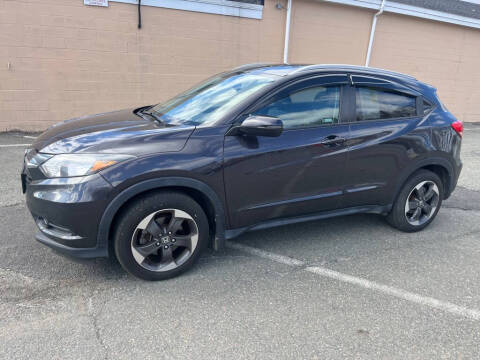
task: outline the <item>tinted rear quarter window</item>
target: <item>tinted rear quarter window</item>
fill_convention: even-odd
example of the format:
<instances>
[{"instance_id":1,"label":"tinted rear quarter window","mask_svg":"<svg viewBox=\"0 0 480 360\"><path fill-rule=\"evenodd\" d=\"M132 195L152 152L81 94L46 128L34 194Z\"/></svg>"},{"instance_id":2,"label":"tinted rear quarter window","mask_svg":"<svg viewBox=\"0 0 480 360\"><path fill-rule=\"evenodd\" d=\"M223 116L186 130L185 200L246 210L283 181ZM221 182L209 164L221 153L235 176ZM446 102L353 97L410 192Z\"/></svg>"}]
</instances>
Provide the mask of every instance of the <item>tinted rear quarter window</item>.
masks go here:
<instances>
[{"instance_id":1,"label":"tinted rear quarter window","mask_svg":"<svg viewBox=\"0 0 480 360\"><path fill-rule=\"evenodd\" d=\"M357 121L374 120L409 117L416 116L416 97L398 92L380 89L376 89L367 87L356 87L356 115Z\"/></svg>"},{"instance_id":2,"label":"tinted rear quarter window","mask_svg":"<svg viewBox=\"0 0 480 360\"><path fill-rule=\"evenodd\" d=\"M433 105L425 100L424 99L423 104L424 113L425 115L427 114L433 109Z\"/></svg>"}]
</instances>

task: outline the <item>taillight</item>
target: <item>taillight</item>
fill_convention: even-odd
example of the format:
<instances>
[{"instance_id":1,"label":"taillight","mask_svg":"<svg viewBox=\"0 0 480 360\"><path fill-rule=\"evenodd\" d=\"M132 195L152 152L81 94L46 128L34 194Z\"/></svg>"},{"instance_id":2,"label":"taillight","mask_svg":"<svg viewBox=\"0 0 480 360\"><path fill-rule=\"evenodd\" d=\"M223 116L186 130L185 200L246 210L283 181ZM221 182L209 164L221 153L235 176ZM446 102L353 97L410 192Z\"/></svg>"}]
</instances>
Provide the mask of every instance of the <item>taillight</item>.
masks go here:
<instances>
[{"instance_id":1,"label":"taillight","mask_svg":"<svg viewBox=\"0 0 480 360\"><path fill-rule=\"evenodd\" d=\"M461 138L463 134L463 123L460 121L455 121L455 122L450 125Z\"/></svg>"}]
</instances>

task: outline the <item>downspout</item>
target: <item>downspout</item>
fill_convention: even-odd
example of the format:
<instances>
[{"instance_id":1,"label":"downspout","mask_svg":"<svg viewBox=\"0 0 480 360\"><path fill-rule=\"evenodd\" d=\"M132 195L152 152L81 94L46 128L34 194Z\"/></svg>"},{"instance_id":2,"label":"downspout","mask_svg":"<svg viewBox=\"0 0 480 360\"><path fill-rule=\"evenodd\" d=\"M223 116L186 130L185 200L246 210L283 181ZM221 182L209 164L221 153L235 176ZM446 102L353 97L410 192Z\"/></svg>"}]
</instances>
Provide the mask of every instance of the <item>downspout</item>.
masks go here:
<instances>
[{"instance_id":1,"label":"downspout","mask_svg":"<svg viewBox=\"0 0 480 360\"><path fill-rule=\"evenodd\" d=\"M284 47L283 62L284 64L288 64L289 43L290 33L291 13L292 4L292 0L288 0L287 11L285 33L285 40Z\"/></svg>"},{"instance_id":2,"label":"downspout","mask_svg":"<svg viewBox=\"0 0 480 360\"><path fill-rule=\"evenodd\" d=\"M138 0L138 29L141 29L142 28L141 15L141 0Z\"/></svg>"},{"instance_id":3,"label":"downspout","mask_svg":"<svg viewBox=\"0 0 480 360\"><path fill-rule=\"evenodd\" d=\"M382 0L379 10L374 16L373 18L370 36L369 42L366 59L365 66L368 67L370 62L371 53L374 39L375 32L377 21L378 16L379 16L384 12L384 8L386 0Z\"/></svg>"}]
</instances>

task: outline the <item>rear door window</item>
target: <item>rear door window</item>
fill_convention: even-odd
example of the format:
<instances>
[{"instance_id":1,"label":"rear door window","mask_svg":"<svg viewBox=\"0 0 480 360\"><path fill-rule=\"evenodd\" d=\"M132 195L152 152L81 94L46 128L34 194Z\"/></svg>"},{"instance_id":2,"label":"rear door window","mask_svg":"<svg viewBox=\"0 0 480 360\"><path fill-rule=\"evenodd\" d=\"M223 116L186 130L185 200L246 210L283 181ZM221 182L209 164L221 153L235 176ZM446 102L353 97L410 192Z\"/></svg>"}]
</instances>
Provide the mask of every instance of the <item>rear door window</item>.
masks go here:
<instances>
[{"instance_id":1,"label":"rear door window","mask_svg":"<svg viewBox=\"0 0 480 360\"><path fill-rule=\"evenodd\" d=\"M361 86L355 88L356 108L356 117L357 121L376 120L411 117L418 115L417 114L416 103L416 97L408 94L382 89Z\"/></svg>"}]
</instances>

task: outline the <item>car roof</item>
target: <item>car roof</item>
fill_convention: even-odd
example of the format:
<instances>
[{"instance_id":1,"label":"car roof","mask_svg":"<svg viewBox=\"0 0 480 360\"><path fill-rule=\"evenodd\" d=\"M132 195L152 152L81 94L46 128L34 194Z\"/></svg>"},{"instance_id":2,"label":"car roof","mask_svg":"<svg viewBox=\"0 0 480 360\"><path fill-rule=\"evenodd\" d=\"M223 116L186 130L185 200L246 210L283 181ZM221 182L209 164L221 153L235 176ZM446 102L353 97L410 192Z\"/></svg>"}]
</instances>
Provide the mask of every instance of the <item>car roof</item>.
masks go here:
<instances>
[{"instance_id":1,"label":"car roof","mask_svg":"<svg viewBox=\"0 0 480 360\"><path fill-rule=\"evenodd\" d=\"M419 81L412 76L394 71L384 69L360 66L343 64L275 64L257 63L255 64L247 64L233 69L233 71L241 71L258 73L262 73L281 76L286 76L304 73L305 72L320 72L324 71L327 72L338 71L347 73L351 72L374 75L382 75L409 81Z\"/></svg>"},{"instance_id":2,"label":"car roof","mask_svg":"<svg viewBox=\"0 0 480 360\"><path fill-rule=\"evenodd\" d=\"M337 72L355 75L372 75L381 77L388 81L393 81L418 91L423 94L430 93L429 98L433 98L433 96L436 91L435 87L419 80L412 76L405 74L385 69L343 64L278 64L257 63L253 64L247 64L233 69L232 72L249 72L253 74L262 74L275 77L285 80L308 74L320 73L333 73Z\"/></svg>"}]
</instances>

